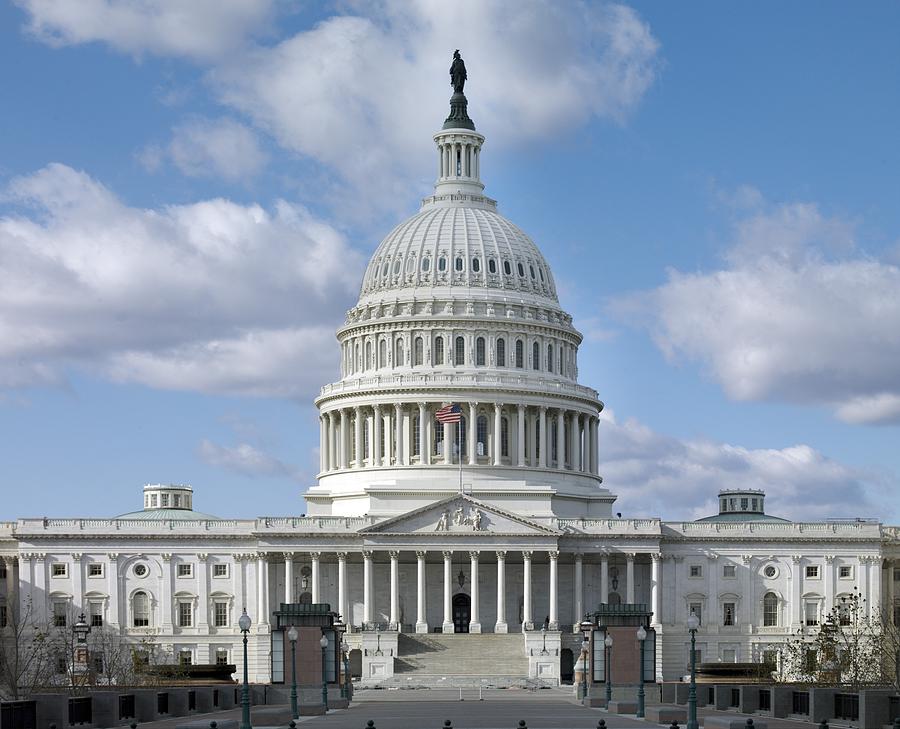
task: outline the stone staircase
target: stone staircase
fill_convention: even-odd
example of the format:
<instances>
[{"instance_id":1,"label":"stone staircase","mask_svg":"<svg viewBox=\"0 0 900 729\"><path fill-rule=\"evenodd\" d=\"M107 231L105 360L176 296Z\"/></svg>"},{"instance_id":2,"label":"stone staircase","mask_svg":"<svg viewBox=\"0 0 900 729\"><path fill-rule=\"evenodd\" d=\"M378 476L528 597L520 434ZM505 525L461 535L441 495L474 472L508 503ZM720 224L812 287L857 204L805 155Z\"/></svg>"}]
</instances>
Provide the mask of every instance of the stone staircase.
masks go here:
<instances>
[{"instance_id":1,"label":"stone staircase","mask_svg":"<svg viewBox=\"0 0 900 729\"><path fill-rule=\"evenodd\" d=\"M389 683L398 686L413 685L430 686L490 683L494 685L522 685L528 680L528 660L525 654L524 641L520 633L506 634L399 634L398 654L394 661L394 677Z\"/></svg>"}]
</instances>

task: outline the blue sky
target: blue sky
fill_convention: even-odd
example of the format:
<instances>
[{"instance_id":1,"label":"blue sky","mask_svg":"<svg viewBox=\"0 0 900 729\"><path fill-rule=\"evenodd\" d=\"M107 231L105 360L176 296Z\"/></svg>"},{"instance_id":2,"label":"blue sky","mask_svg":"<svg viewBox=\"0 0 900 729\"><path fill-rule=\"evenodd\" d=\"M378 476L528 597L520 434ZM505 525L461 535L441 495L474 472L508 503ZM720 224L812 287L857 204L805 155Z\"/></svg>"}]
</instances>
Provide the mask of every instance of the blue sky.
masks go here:
<instances>
[{"instance_id":1,"label":"blue sky","mask_svg":"<svg viewBox=\"0 0 900 729\"><path fill-rule=\"evenodd\" d=\"M143 482L191 482L201 511L238 516L303 513L302 491L314 481L318 428L312 396L338 372L334 329L353 303L366 259L391 227L414 211L434 180L432 136L447 112L449 58L457 46L468 63L470 112L486 139L482 176L503 213L531 234L551 263L563 302L586 337L580 356L580 380L598 389L608 408L601 434L601 470L623 513L688 518L710 512L718 487L765 487L772 512L799 518L874 516L897 523L900 470L900 141L899 5L887 2L851 6L837 3L461 3L454 19L437 2L307 3L248 1L46 3L22 0L0 9L0 382L0 453L4 493L0 517L116 514L139 507Z\"/></svg>"}]
</instances>

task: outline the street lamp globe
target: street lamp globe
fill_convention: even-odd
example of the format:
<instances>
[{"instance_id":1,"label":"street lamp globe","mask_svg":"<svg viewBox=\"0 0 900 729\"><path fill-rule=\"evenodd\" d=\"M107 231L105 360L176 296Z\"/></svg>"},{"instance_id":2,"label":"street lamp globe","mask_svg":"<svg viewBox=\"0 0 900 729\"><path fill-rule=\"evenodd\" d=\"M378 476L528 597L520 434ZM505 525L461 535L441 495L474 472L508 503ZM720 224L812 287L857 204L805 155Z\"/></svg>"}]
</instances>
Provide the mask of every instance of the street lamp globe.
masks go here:
<instances>
[{"instance_id":1,"label":"street lamp globe","mask_svg":"<svg viewBox=\"0 0 900 729\"><path fill-rule=\"evenodd\" d=\"M327 647L329 642L327 637L324 634L319 641L320 645L323 650Z\"/></svg>"},{"instance_id":2,"label":"street lamp globe","mask_svg":"<svg viewBox=\"0 0 900 729\"><path fill-rule=\"evenodd\" d=\"M291 626L288 632L287 636L290 641L296 641L298 638L298 633L295 626Z\"/></svg>"},{"instance_id":3,"label":"street lamp globe","mask_svg":"<svg viewBox=\"0 0 900 729\"><path fill-rule=\"evenodd\" d=\"M581 650L584 652L588 652L590 647L590 644L588 640L584 640L581 644Z\"/></svg>"},{"instance_id":4,"label":"street lamp globe","mask_svg":"<svg viewBox=\"0 0 900 729\"><path fill-rule=\"evenodd\" d=\"M343 653L345 653L349 652L350 647L346 640L343 640L340 645L340 648Z\"/></svg>"},{"instance_id":5,"label":"street lamp globe","mask_svg":"<svg viewBox=\"0 0 900 729\"><path fill-rule=\"evenodd\" d=\"M636 636L639 641L643 641L647 638L647 633L643 625L638 628Z\"/></svg>"},{"instance_id":6,"label":"street lamp globe","mask_svg":"<svg viewBox=\"0 0 900 729\"><path fill-rule=\"evenodd\" d=\"M607 648L611 648L613 644L613 639L611 635L607 634L604 640L604 643Z\"/></svg>"},{"instance_id":7,"label":"street lamp globe","mask_svg":"<svg viewBox=\"0 0 900 729\"><path fill-rule=\"evenodd\" d=\"M248 632L251 626L251 620L245 609L240 617L238 622L240 630L245 633Z\"/></svg>"},{"instance_id":8,"label":"street lamp globe","mask_svg":"<svg viewBox=\"0 0 900 729\"><path fill-rule=\"evenodd\" d=\"M687 620L687 626L689 631L695 631L699 628L700 622L699 618L692 611Z\"/></svg>"}]
</instances>

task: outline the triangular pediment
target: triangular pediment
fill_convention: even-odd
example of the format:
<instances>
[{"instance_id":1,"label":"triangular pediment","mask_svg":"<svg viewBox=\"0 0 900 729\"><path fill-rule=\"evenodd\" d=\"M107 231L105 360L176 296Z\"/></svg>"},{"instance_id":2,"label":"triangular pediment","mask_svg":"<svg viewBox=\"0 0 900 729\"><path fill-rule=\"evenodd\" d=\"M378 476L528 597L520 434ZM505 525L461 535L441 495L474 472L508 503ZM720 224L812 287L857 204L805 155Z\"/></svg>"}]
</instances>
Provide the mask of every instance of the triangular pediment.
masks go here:
<instances>
[{"instance_id":1,"label":"triangular pediment","mask_svg":"<svg viewBox=\"0 0 900 729\"><path fill-rule=\"evenodd\" d=\"M552 536L560 533L556 530L464 494L459 494L361 529L359 533L376 534L394 534L431 533L443 535L499 534Z\"/></svg>"}]
</instances>

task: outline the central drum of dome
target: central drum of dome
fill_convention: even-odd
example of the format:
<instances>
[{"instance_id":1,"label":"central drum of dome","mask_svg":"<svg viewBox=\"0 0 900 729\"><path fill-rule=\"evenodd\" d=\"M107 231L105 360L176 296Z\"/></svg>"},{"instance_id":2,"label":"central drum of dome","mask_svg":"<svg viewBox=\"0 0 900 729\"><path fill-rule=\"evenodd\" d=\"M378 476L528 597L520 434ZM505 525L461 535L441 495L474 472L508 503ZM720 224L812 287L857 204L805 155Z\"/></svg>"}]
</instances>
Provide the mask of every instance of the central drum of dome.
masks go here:
<instances>
[{"instance_id":1,"label":"central drum of dome","mask_svg":"<svg viewBox=\"0 0 900 729\"><path fill-rule=\"evenodd\" d=\"M598 415L603 406L594 390L577 383L577 354L582 338L559 303L551 270L537 247L523 231L496 212L496 202L484 195L480 174L483 137L469 118L464 94L453 94L450 117L434 138L438 155L438 174L434 194L424 199L420 212L398 226L380 243L365 273L358 302L337 334L341 349L341 380L324 387L316 401L320 413L321 459L318 483L305 494L310 515L391 516L450 496L460 490L539 519L579 516L608 517L615 497L602 487L598 471ZM463 415L458 425L436 421L435 412L449 403L458 404Z\"/></svg>"}]
</instances>

